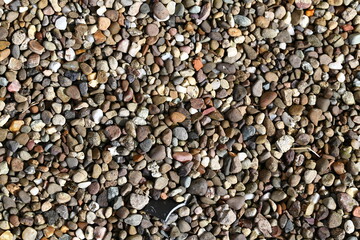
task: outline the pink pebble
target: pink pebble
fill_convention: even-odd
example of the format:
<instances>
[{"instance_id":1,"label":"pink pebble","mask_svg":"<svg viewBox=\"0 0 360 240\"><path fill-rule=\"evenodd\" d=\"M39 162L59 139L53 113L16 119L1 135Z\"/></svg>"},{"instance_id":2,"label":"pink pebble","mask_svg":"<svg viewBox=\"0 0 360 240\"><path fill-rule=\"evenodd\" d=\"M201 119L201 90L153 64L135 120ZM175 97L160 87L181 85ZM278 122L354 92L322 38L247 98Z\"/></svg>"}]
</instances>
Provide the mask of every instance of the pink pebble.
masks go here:
<instances>
[{"instance_id":1,"label":"pink pebble","mask_svg":"<svg viewBox=\"0 0 360 240\"><path fill-rule=\"evenodd\" d=\"M192 49L188 46L183 46L179 48L181 52L187 52L185 53L190 54L191 50Z\"/></svg>"},{"instance_id":2,"label":"pink pebble","mask_svg":"<svg viewBox=\"0 0 360 240\"><path fill-rule=\"evenodd\" d=\"M310 8L312 4L312 0L296 0L295 3L298 8L302 9L306 9Z\"/></svg>"},{"instance_id":3,"label":"pink pebble","mask_svg":"<svg viewBox=\"0 0 360 240\"><path fill-rule=\"evenodd\" d=\"M210 114L210 113L215 111L217 109L215 107L211 107L203 111L203 115L205 115Z\"/></svg>"},{"instance_id":4,"label":"pink pebble","mask_svg":"<svg viewBox=\"0 0 360 240\"><path fill-rule=\"evenodd\" d=\"M183 163L188 162L192 160L192 155L190 153L184 152L176 152L173 154L173 158L178 161Z\"/></svg>"},{"instance_id":5,"label":"pink pebble","mask_svg":"<svg viewBox=\"0 0 360 240\"><path fill-rule=\"evenodd\" d=\"M20 90L21 86L20 82L17 80L16 80L12 82L7 88L9 92L18 92Z\"/></svg>"},{"instance_id":6,"label":"pink pebble","mask_svg":"<svg viewBox=\"0 0 360 240\"><path fill-rule=\"evenodd\" d=\"M175 28L171 28L169 29L169 33L171 36L175 36L177 33L177 29Z\"/></svg>"}]
</instances>

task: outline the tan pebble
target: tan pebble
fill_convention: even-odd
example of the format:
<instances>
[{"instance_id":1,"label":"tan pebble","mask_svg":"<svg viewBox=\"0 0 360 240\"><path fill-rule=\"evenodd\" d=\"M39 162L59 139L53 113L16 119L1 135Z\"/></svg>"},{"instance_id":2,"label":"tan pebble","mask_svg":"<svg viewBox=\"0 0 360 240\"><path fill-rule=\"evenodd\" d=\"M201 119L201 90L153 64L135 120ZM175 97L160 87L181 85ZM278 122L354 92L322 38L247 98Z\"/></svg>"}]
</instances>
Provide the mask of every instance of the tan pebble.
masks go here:
<instances>
[{"instance_id":1,"label":"tan pebble","mask_svg":"<svg viewBox=\"0 0 360 240\"><path fill-rule=\"evenodd\" d=\"M234 28L230 28L228 31L229 35L232 37L238 37L242 35L242 33L240 29Z\"/></svg>"},{"instance_id":2,"label":"tan pebble","mask_svg":"<svg viewBox=\"0 0 360 240\"><path fill-rule=\"evenodd\" d=\"M4 60L5 59L9 56L11 51L9 50L11 49L4 49L6 50L0 51L0 61Z\"/></svg>"},{"instance_id":3,"label":"tan pebble","mask_svg":"<svg viewBox=\"0 0 360 240\"><path fill-rule=\"evenodd\" d=\"M98 21L98 28L103 31L108 29L111 23L111 20L108 18L104 17L100 17Z\"/></svg>"},{"instance_id":4,"label":"tan pebble","mask_svg":"<svg viewBox=\"0 0 360 240\"><path fill-rule=\"evenodd\" d=\"M171 121L173 121L175 123L180 123L184 121L185 121L186 117L185 115L179 112L175 112L171 113L170 117Z\"/></svg>"}]
</instances>

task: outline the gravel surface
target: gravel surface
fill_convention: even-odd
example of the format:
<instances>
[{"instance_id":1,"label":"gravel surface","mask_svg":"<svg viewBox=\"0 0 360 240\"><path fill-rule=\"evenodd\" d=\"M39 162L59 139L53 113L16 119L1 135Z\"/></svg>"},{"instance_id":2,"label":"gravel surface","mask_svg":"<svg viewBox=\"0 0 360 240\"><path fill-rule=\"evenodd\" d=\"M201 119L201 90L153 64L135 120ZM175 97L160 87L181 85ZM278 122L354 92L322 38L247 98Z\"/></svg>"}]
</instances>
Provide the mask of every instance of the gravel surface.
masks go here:
<instances>
[{"instance_id":1,"label":"gravel surface","mask_svg":"<svg viewBox=\"0 0 360 240\"><path fill-rule=\"evenodd\" d=\"M84 0L80 1L58 0L0 0L0 240L147 240L174 239L178 240L319 239L355 240L360 238L360 65L360 2L356 0L291 0L287 1L229 0Z\"/></svg>"}]
</instances>

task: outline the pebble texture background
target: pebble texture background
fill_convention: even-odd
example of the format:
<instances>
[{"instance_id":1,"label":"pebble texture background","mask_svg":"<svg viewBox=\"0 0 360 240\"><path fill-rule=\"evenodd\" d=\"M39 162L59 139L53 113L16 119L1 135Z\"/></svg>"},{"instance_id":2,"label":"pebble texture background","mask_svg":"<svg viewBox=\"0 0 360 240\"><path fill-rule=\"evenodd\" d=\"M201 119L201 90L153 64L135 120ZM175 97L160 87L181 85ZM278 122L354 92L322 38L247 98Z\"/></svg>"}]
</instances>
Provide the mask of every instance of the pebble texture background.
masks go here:
<instances>
[{"instance_id":1,"label":"pebble texture background","mask_svg":"<svg viewBox=\"0 0 360 240\"><path fill-rule=\"evenodd\" d=\"M359 193L360 147L360 4L358 0L148 0L0 0L0 240L92 240L148 240L171 239L183 240L306 239L359 239L360 219ZM188 203L174 212L166 223L144 211L150 200L171 200L180 204L188 199Z\"/></svg>"}]
</instances>

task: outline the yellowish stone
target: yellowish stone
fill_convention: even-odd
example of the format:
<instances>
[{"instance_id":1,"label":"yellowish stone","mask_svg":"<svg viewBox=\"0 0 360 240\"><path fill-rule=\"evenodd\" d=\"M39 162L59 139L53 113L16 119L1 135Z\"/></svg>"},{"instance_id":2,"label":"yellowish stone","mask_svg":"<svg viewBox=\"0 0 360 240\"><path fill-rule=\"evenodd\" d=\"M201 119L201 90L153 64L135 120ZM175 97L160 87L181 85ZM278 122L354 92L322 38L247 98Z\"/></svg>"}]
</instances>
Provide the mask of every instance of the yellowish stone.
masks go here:
<instances>
[{"instance_id":1,"label":"yellowish stone","mask_svg":"<svg viewBox=\"0 0 360 240\"><path fill-rule=\"evenodd\" d=\"M0 235L0 240L13 240L13 235L10 231L6 231Z\"/></svg>"},{"instance_id":2,"label":"yellowish stone","mask_svg":"<svg viewBox=\"0 0 360 240\"><path fill-rule=\"evenodd\" d=\"M11 124L9 128L9 129L11 132L15 132L19 131L22 126L24 125L24 121L22 120L14 120Z\"/></svg>"}]
</instances>

